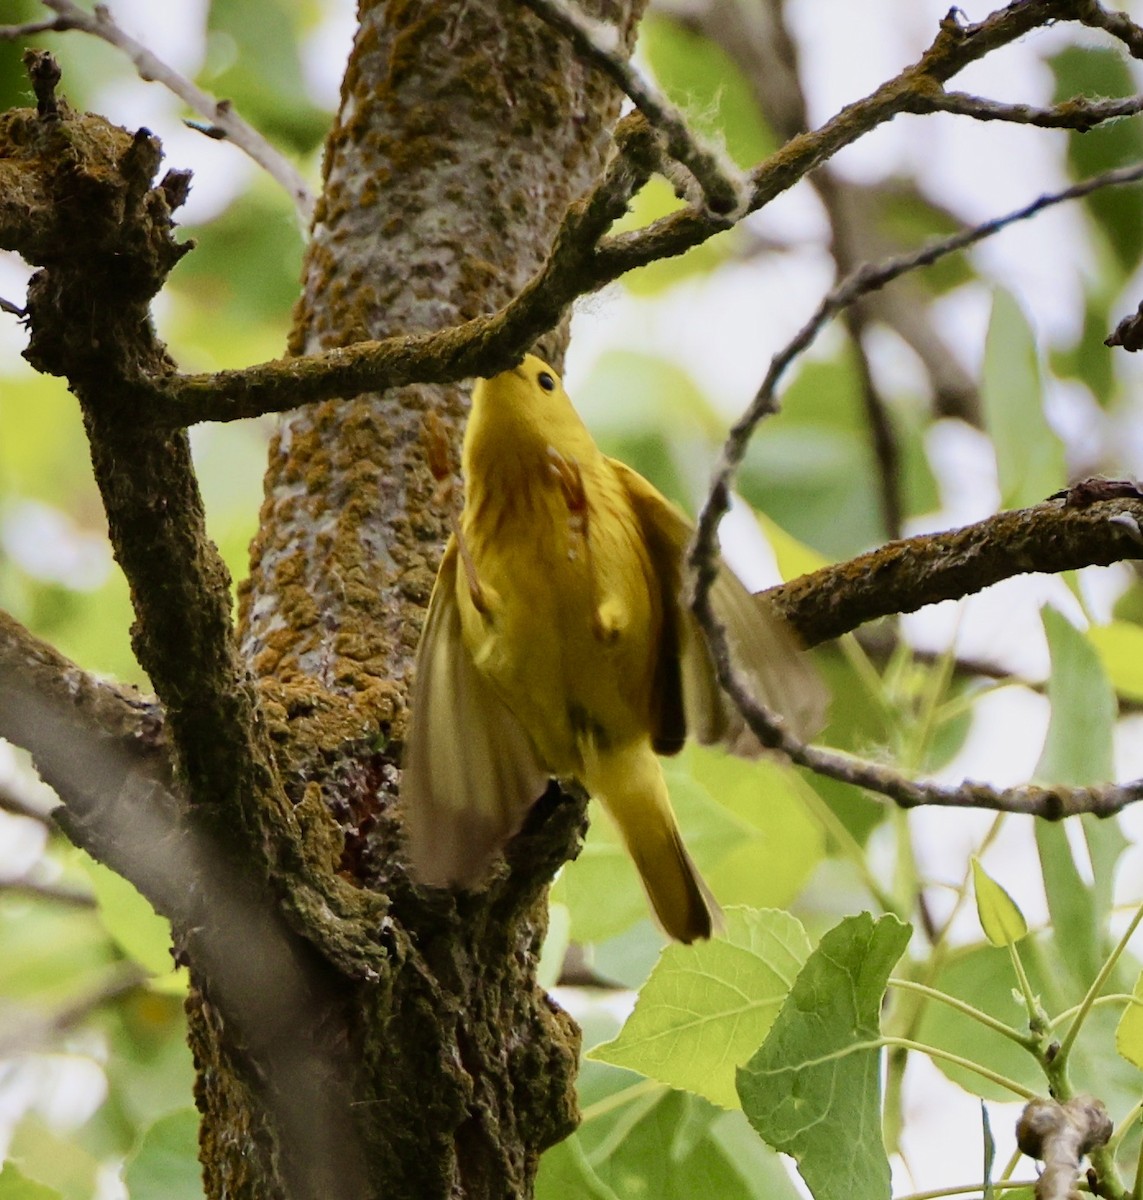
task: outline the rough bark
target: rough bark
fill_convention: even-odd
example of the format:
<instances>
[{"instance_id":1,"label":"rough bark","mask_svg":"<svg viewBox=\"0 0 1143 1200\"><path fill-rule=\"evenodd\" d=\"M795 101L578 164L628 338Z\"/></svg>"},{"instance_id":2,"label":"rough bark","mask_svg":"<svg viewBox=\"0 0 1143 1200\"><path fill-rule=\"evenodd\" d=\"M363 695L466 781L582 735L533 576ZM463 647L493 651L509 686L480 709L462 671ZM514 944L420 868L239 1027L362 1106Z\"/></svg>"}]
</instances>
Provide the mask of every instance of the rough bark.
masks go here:
<instances>
[{"instance_id":1,"label":"rough bark","mask_svg":"<svg viewBox=\"0 0 1143 1200\"><path fill-rule=\"evenodd\" d=\"M261 525L241 606L242 651L256 674L290 796L319 802L341 828L332 863L343 884L314 883L352 923L352 934L333 930L308 896L292 894L289 907L343 969L343 1033L358 1069L352 1085L373 1194L400 1197L529 1195L540 1152L574 1127L578 1030L535 983L535 966L546 925L545 882L577 843L583 808L552 793L512 851L513 865L481 896L423 898L403 881L394 811L405 693L412 656L447 530L447 514L431 505L433 483L423 463L422 422L431 410L456 437L468 399L462 387L415 387L302 409L286 417L271 449ZM325 173L290 347L295 353L447 327L504 304L541 264L567 206L587 190L603 165L620 99L550 31L524 11L494 1L363 3L339 115L327 145ZM232 1068L232 1048L204 1005L191 1013L202 1078L221 1082L200 1088L212 1194L231 1193L249 1146L250 1095ZM640 4L597 4L599 15L619 24L630 48ZM543 349L558 360L566 336L561 330Z\"/></svg>"}]
</instances>

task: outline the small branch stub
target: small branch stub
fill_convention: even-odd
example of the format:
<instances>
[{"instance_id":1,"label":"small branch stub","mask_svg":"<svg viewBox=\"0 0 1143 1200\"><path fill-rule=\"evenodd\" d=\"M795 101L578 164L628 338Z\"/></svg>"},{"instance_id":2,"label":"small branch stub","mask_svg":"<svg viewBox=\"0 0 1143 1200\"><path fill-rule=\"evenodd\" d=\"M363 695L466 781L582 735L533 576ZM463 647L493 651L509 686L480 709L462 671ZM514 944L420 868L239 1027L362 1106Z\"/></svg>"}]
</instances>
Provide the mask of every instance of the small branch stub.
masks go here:
<instances>
[{"instance_id":1,"label":"small branch stub","mask_svg":"<svg viewBox=\"0 0 1143 1200\"><path fill-rule=\"evenodd\" d=\"M43 119L57 118L59 110L55 90L61 78L61 68L53 55L46 51L30 49L23 54L23 62L29 76L37 102L37 115Z\"/></svg>"},{"instance_id":2,"label":"small branch stub","mask_svg":"<svg viewBox=\"0 0 1143 1200\"><path fill-rule=\"evenodd\" d=\"M1017 1144L1022 1153L1044 1163L1044 1169L1037 1182L1035 1190L1036 1200L1069 1200L1076 1194L1072 1187L1079 1175L1081 1158L1107 1143L1114 1128L1103 1102L1089 1095L1080 1095L1064 1103L1046 1098L1038 1098L1028 1102L1019 1119L1016 1127Z\"/></svg>"}]
</instances>

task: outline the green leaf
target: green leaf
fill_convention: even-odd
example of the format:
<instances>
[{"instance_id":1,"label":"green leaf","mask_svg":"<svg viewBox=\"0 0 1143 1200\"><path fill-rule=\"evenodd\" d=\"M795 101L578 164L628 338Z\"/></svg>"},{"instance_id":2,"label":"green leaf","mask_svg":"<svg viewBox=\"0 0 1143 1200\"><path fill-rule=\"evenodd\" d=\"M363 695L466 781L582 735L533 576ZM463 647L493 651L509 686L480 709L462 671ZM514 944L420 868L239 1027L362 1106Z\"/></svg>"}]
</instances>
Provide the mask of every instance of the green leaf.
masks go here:
<instances>
[{"instance_id":1,"label":"green leaf","mask_svg":"<svg viewBox=\"0 0 1143 1200\"><path fill-rule=\"evenodd\" d=\"M1116 1049L1120 1056L1137 1068L1143 1071L1143 972L1141 972L1135 983L1132 995L1133 999L1123 1012L1116 1030Z\"/></svg>"},{"instance_id":2,"label":"green leaf","mask_svg":"<svg viewBox=\"0 0 1143 1200\"><path fill-rule=\"evenodd\" d=\"M301 153L316 147L328 129L328 116L310 101L303 71L300 48L303 5L297 0L213 0L208 9L209 21L208 61L205 73L210 90L233 101L235 108L265 136L278 143L286 143Z\"/></svg>"},{"instance_id":3,"label":"green leaf","mask_svg":"<svg viewBox=\"0 0 1143 1200\"><path fill-rule=\"evenodd\" d=\"M1041 614L1048 641L1051 663L1048 693L1051 706L1051 717L1043 751L1035 773L1037 779L1047 783L1086 786L1107 782L1113 775L1113 733L1118 710L1115 694L1101 666L1099 655L1088 639L1054 608L1045 605Z\"/></svg>"},{"instance_id":4,"label":"green leaf","mask_svg":"<svg viewBox=\"0 0 1143 1200\"><path fill-rule=\"evenodd\" d=\"M571 915L571 936L574 941L595 942L615 936L648 915L648 904L636 871L614 825L598 804L592 803L590 828L579 857L564 868L551 893L554 900L567 905ZM735 846L741 836L741 825L700 785L670 764L664 764L671 798L686 844L703 873Z\"/></svg>"},{"instance_id":5,"label":"green leaf","mask_svg":"<svg viewBox=\"0 0 1143 1200\"><path fill-rule=\"evenodd\" d=\"M694 1200L698 1197L716 1197L720 1200L795 1200L792 1187L775 1185L782 1174L774 1156L770 1156L770 1170L759 1178L750 1176L734 1153L736 1138L728 1139L724 1118L740 1115L723 1112L696 1096L664 1089L638 1099L603 1116L586 1120L579 1133L581 1147L598 1180L621 1200ZM582 1193L572 1190L561 1194L573 1200Z\"/></svg>"},{"instance_id":6,"label":"green leaf","mask_svg":"<svg viewBox=\"0 0 1143 1200\"><path fill-rule=\"evenodd\" d=\"M587 1160L577 1134L573 1134L544 1153L541 1159L535 1185L535 1200L564 1200L571 1197L584 1200L617 1200L616 1193L603 1184Z\"/></svg>"},{"instance_id":7,"label":"green leaf","mask_svg":"<svg viewBox=\"0 0 1143 1200\"><path fill-rule=\"evenodd\" d=\"M1048 690L1052 713L1036 777L1045 782L1085 786L1103 783L1112 777L1114 727L1118 712L1116 695L1103 668L1104 658L1096 645L1053 608L1045 607L1041 613L1049 646L1052 666ZM1090 887L1077 866L1066 831L1059 824L1035 823L1035 832L1049 911L1060 947L1068 965L1083 985L1089 984L1099 970L1106 948L1105 922L1112 902L1111 885L1113 869L1125 842L1117 823L1081 818L1096 885Z\"/></svg>"},{"instance_id":8,"label":"green leaf","mask_svg":"<svg viewBox=\"0 0 1143 1200\"><path fill-rule=\"evenodd\" d=\"M671 499L691 510L696 497L705 494L714 445L722 439L723 422L688 372L660 358L634 352L613 350L602 354L584 384L576 390L576 407L606 454L618 458L644 475Z\"/></svg>"},{"instance_id":9,"label":"green leaf","mask_svg":"<svg viewBox=\"0 0 1143 1200\"><path fill-rule=\"evenodd\" d=\"M1113 621L1106 625L1093 626L1087 630L1087 639L1094 648L1104 671L1119 695L1132 701L1143 702L1143 627L1132 622L1122 621Z\"/></svg>"},{"instance_id":10,"label":"green leaf","mask_svg":"<svg viewBox=\"0 0 1143 1200\"><path fill-rule=\"evenodd\" d=\"M1019 908L1004 888L986 873L975 854L972 859L972 874L979 920L985 934L992 945L997 947L1011 945L1025 937L1028 931L1026 922Z\"/></svg>"},{"instance_id":11,"label":"green leaf","mask_svg":"<svg viewBox=\"0 0 1143 1200\"><path fill-rule=\"evenodd\" d=\"M911 928L889 915L876 921L867 913L847 919L827 933L805 964L765 1043L738 1075L738 1089L747 1118L771 1147L796 1157L799 1171L816 1200L887 1200L890 1194L889 1164L880 1132L880 1011L889 974L908 944Z\"/></svg>"},{"instance_id":12,"label":"green leaf","mask_svg":"<svg viewBox=\"0 0 1143 1200\"><path fill-rule=\"evenodd\" d=\"M640 26L640 48L646 55L656 79L672 102L686 111L690 127L717 145L721 142L739 167L749 168L777 148L777 140L764 122L750 82L727 53L712 40L696 30L668 17L652 11Z\"/></svg>"},{"instance_id":13,"label":"green leaf","mask_svg":"<svg viewBox=\"0 0 1143 1200\"><path fill-rule=\"evenodd\" d=\"M96 1193L100 1163L80 1142L72 1131L57 1131L36 1115L30 1115L18 1124L6 1154L15 1161L27 1175L58 1191L64 1200L90 1200Z\"/></svg>"},{"instance_id":14,"label":"green leaf","mask_svg":"<svg viewBox=\"0 0 1143 1200\"><path fill-rule=\"evenodd\" d=\"M721 232L680 255L656 260L626 273L622 278L622 285L635 296L653 296L693 276L709 274L732 256L737 234L735 228ZM653 176L630 202L627 214L613 225L612 231L616 233L643 228L685 205L668 182L659 176Z\"/></svg>"},{"instance_id":15,"label":"green leaf","mask_svg":"<svg viewBox=\"0 0 1143 1200\"><path fill-rule=\"evenodd\" d=\"M259 333L263 322L279 336L283 317L297 297L304 242L287 197L269 181L259 181L205 226L188 226L186 235L195 239L195 249L183 260L171 283L187 308L187 320L225 323L212 349L225 366L230 341ZM246 286L234 275L233 264L240 255L258 286ZM232 353L242 353L249 348L237 345Z\"/></svg>"},{"instance_id":16,"label":"green leaf","mask_svg":"<svg viewBox=\"0 0 1143 1200\"><path fill-rule=\"evenodd\" d=\"M743 760L716 749L692 745L664 767L673 795L685 779L702 788L705 796L735 822L735 834L721 849L720 857L708 854L706 875L710 885L723 905L745 905L756 908L784 908L793 902L825 855L825 840L820 824L811 816L804 797L809 785L787 765L769 759Z\"/></svg>"},{"instance_id":17,"label":"green leaf","mask_svg":"<svg viewBox=\"0 0 1143 1200\"><path fill-rule=\"evenodd\" d=\"M1085 385L1104 409L1114 404L1118 392L1114 354L1108 352L1105 339L1121 314L1111 315L1120 295L1119 272L1111 266L1103 271L1102 264L1092 268L1093 279L1086 287L1083 324L1078 341L1071 347L1052 347L1049 352L1049 363L1054 374L1061 378L1075 378ZM1110 254L1099 255L1100 261L1109 258Z\"/></svg>"},{"instance_id":18,"label":"green leaf","mask_svg":"<svg viewBox=\"0 0 1143 1200\"><path fill-rule=\"evenodd\" d=\"M982 1200L995 1200L995 1189L993 1185L993 1173L995 1162L996 1148L995 1139L991 1129L991 1125L987 1107L982 1100L981 1106L982 1138L984 1146L983 1176L984 1186Z\"/></svg>"},{"instance_id":19,"label":"green leaf","mask_svg":"<svg viewBox=\"0 0 1143 1200\"><path fill-rule=\"evenodd\" d=\"M0 1200L60 1200L60 1193L54 1189L26 1178L11 1161L7 1161L0 1169Z\"/></svg>"},{"instance_id":20,"label":"green leaf","mask_svg":"<svg viewBox=\"0 0 1143 1200\"><path fill-rule=\"evenodd\" d=\"M1086 984L1095 979L1103 960L1105 938L1092 893L1077 867L1066 831L1061 824L1036 820L1033 827L1052 925L1067 963L1079 982Z\"/></svg>"},{"instance_id":21,"label":"green leaf","mask_svg":"<svg viewBox=\"0 0 1143 1200\"><path fill-rule=\"evenodd\" d=\"M782 580L789 581L827 566L829 560L790 534L763 512L754 515L775 556Z\"/></svg>"},{"instance_id":22,"label":"green leaf","mask_svg":"<svg viewBox=\"0 0 1143 1200\"><path fill-rule=\"evenodd\" d=\"M749 445L738 481L742 496L756 509L763 511L788 533L830 560L845 559L885 539L880 500L880 477L862 401L862 381L851 351L846 350L830 361L805 361L782 398L781 412L766 421ZM936 489L922 441L926 422L908 411L908 402L895 402L890 416L900 446L908 514L931 510L936 501Z\"/></svg>"},{"instance_id":23,"label":"green leaf","mask_svg":"<svg viewBox=\"0 0 1143 1200\"><path fill-rule=\"evenodd\" d=\"M171 952L171 934L169 922L156 914L148 901L124 878L93 860L87 860L85 867L98 903L100 916L105 928L119 947L130 957L156 976L169 975L173 968Z\"/></svg>"},{"instance_id":24,"label":"green leaf","mask_svg":"<svg viewBox=\"0 0 1143 1200\"><path fill-rule=\"evenodd\" d=\"M1118 51L1107 47L1069 46L1049 60L1056 79L1054 102L1062 102L1078 95L1097 97L1133 95L1135 88L1128 62ZM1143 155L1143 132L1135 120L1122 120L1108 123L1084 133L1067 133L1068 163L1073 178L1086 178L1112 168L1136 161ZM1084 199L1083 204L1095 218L1109 241L1124 277L1134 271L1143 253L1143 230L1138 219L1138 203L1130 188L1109 188L1100 190Z\"/></svg>"},{"instance_id":25,"label":"green leaf","mask_svg":"<svg viewBox=\"0 0 1143 1200\"><path fill-rule=\"evenodd\" d=\"M1039 361L1034 335L1016 300L1004 289L996 289L986 342L982 375L982 398L986 425L995 449L1002 507L1015 508L1037 503L1067 482L1063 446L1044 415Z\"/></svg>"},{"instance_id":26,"label":"green leaf","mask_svg":"<svg viewBox=\"0 0 1143 1200\"><path fill-rule=\"evenodd\" d=\"M617 1038L592 1050L587 1057L637 1071L674 1087L690 1090L726 1108L738 1107L734 1074L764 1039L810 951L810 943L800 923L788 913L776 910L728 909L726 935L698 945L668 945L640 993L633 1012Z\"/></svg>"},{"instance_id":27,"label":"green leaf","mask_svg":"<svg viewBox=\"0 0 1143 1200\"><path fill-rule=\"evenodd\" d=\"M109 1103L114 1105L123 1122L135 1132L126 1150L136 1143L138 1133L162 1115L185 1107L195 1082L193 1058L186 1042L186 1020L182 999L146 988L135 991L101 1014L100 1026L110 1051L106 1067Z\"/></svg>"},{"instance_id":28,"label":"green leaf","mask_svg":"<svg viewBox=\"0 0 1143 1200\"><path fill-rule=\"evenodd\" d=\"M899 177L887 179L863 190L854 189L859 202L864 200L888 246L895 253L903 252L912 247L951 236L962 229L962 221L950 210L936 203L924 193L914 180ZM971 264L966 255L952 254L938 260L912 276L913 286L941 293L949 291L975 279Z\"/></svg>"},{"instance_id":29,"label":"green leaf","mask_svg":"<svg viewBox=\"0 0 1143 1200\"><path fill-rule=\"evenodd\" d=\"M201 1169L198 1159L199 1114L194 1108L185 1108L169 1114L156 1121L144 1134L137 1149L126 1164L124 1178L131 1200L202 1200L203 1192Z\"/></svg>"},{"instance_id":30,"label":"green leaf","mask_svg":"<svg viewBox=\"0 0 1143 1200\"><path fill-rule=\"evenodd\" d=\"M100 987L117 956L95 913L90 910L64 909L13 896L0 897L0 995L9 1000L34 998L41 1003L66 1002L84 991Z\"/></svg>"}]
</instances>

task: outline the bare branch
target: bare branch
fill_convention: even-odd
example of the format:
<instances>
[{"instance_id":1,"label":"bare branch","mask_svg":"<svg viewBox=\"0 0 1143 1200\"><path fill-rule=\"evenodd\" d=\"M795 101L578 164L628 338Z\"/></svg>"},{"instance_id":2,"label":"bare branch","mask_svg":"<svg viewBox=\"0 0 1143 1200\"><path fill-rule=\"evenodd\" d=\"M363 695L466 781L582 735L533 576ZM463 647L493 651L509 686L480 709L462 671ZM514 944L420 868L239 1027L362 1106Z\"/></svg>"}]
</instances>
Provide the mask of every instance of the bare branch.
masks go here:
<instances>
[{"instance_id":1,"label":"bare branch","mask_svg":"<svg viewBox=\"0 0 1143 1200\"><path fill-rule=\"evenodd\" d=\"M0 811L32 821L50 828L52 824L50 814L47 809L36 804L31 800L21 795L13 787L10 781L0 782Z\"/></svg>"},{"instance_id":2,"label":"bare branch","mask_svg":"<svg viewBox=\"0 0 1143 1200\"><path fill-rule=\"evenodd\" d=\"M724 154L704 145L679 112L645 82L626 58L610 49L605 43L612 31L608 25L594 21L562 0L519 0L568 39L580 56L592 63L617 85L665 138L667 152L687 169L701 188L707 209L716 218L729 217L733 220L742 210L746 192L746 182Z\"/></svg>"},{"instance_id":3,"label":"bare branch","mask_svg":"<svg viewBox=\"0 0 1143 1200\"><path fill-rule=\"evenodd\" d=\"M1096 0L1084 0L1078 6L1077 19L1089 26L1102 29L1122 41L1134 58L1143 58L1143 28L1130 19L1126 12L1109 12Z\"/></svg>"},{"instance_id":4,"label":"bare branch","mask_svg":"<svg viewBox=\"0 0 1143 1200\"><path fill-rule=\"evenodd\" d=\"M123 382L123 389L148 405L169 425L180 426L206 421L227 421L284 410L335 397L415 383L445 383L498 371L549 329L567 304L595 284L587 283L599 261L599 250L592 254L592 236L618 214L651 171L656 152L648 139L635 149L638 130L632 129L606 175L588 199L570 210L545 266L508 305L495 314L426 335L400 336L234 370L198 375L176 375ZM1102 188L1138 182L1143 176L1143 164L1107 172L1057 193L1043 196L1023 208L913 252L860 268L835 288L783 355L769 386L774 386L790 361L805 350L827 322L860 296L876 290L904 273L932 264L1052 205L1084 196ZM750 423L739 451L740 456L754 424Z\"/></svg>"},{"instance_id":5,"label":"bare branch","mask_svg":"<svg viewBox=\"0 0 1143 1200\"><path fill-rule=\"evenodd\" d=\"M992 810L1032 815L1053 821L1084 813L1106 818L1143 799L1143 779L1124 784L1110 783L1096 787L1044 786L1029 784L1004 789L968 780L956 786L911 779L892 768L853 757L842 752L804 744L790 734L780 719L759 704L733 662L724 629L719 625L710 604L710 588L700 575L691 606L708 640L720 685L727 691L762 744L787 756L792 762L828 778L886 796L904 809L923 806Z\"/></svg>"},{"instance_id":6,"label":"bare branch","mask_svg":"<svg viewBox=\"0 0 1143 1200\"><path fill-rule=\"evenodd\" d=\"M825 776L886 795L904 808L922 805L985 808L1038 815L1050 820L1085 812L1107 817L1143 797L1143 780L1127 785L1109 784L1099 788L1047 788L1030 785L1005 790L967 781L957 788L911 780L889 768L798 742L774 716L757 703L732 663L724 629L719 626L710 603L710 591L716 571L717 527L729 504L731 482L757 423L778 408L777 386L789 365L811 345L823 326L859 298L910 271L973 244L1015 222L1029 218L1053 204L1087 195L1101 187L1137 182L1143 178L1143 163L1088 179L1061 192L1043 196L1020 209L911 253L861 267L840 283L822 300L812 317L774 358L756 397L729 434L687 560L693 583L692 607L710 645L719 679L763 744L784 752L792 761ZM982 543L980 526L930 539L891 543L866 560L846 564L846 580L868 582L872 574L881 574L875 612L846 597L846 619L827 636L834 636L860 621L966 593L1018 571L1063 569L1048 564L1057 520L1063 528L1080 516L1086 533L1096 529L1111 535L1111 558L1092 557L1093 542L1084 536L1080 565L1139 557L1143 542L1139 501L1127 498L1076 507L1066 502L1000 515L990 521L1017 523L1011 532L992 527ZM925 577L914 593L894 589L884 576L903 566L914 551L930 549L937 558L946 550L944 537L958 547L948 560L951 571ZM958 540L967 539L969 557L984 546L1003 547L1003 567L992 557L992 576L976 574L976 562L967 573ZM1037 536L1014 548L1011 537L1029 514L1043 514L1052 525L1053 537ZM778 588L775 599L810 643L820 631L805 628ZM829 590L819 574L812 594L828 598ZM945 594L928 590L930 581L952 586ZM1107 537L1094 541L1106 553Z\"/></svg>"},{"instance_id":7,"label":"bare branch","mask_svg":"<svg viewBox=\"0 0 1143 1200\"><path fill-rule=\"evenodd\" d=\"M544 267L500 313L428 335L404 336L208 375L170 375L122 380L120 390L171 427L207 420L230 420L417 382L444 383L502 369L556 323L570 302L636 267L687 250L725 227L725 222L688 208L635 232L602 237L661 159L653 131L628 119L617 132L618 153L593 193L570 209ZM796 136L751 174L750 212L762 206L839 150L901 112L928 112L945 79L988 53L1049 22L1070 18L1077 0L1030 0L998 11L979 24L962 28L948 21L920 60L865 99L848 107L817 131ZM1035 205L964 235L964 246L1046 206L1102 187L1135 180L1136 176L1111 172ZM954 243L935 257L962 247ZM870 292L883 283L872 283L863 289Z\"/></svg>"},{"instance_id":8,"label":"bare branch","mask_svg":"<svg viewBox=\"0 0 1143 1200\"><path fill-rule=\"evenodd\" d=\"M0 41L14 41L23 39L47 32L62 32L73 28L72 24L62 17L54 19L30 22L19 25L0 25Z\"/></svg>"},{"instance_id":9,"label":"bare branch","mask_svg":"<svg viewBox=\"0 0 1143 1200\"><path fill-rule=\"evenodd\" d=\"M1021 104L1005 104L962 92L946 91L932 97L932 110L963 115L984 121L1001 121L1047 128L1061 128L1084 132L1106 121L1138 114L1143 108L1143 96L1095 100L1079 96L1047 108Z\"/></svg>"},{"instance_id":10,"label":"bare branch","mask_svg":"<svg viewBox=\"0 0 1143 1200\"><path fill-rule=\"evenodd\" d=\"M122 693L96 682L0 613L0 733L31 750L38 769L65 802L58 818L71 839L132 883L173 926L178 943L211 1001L238 1030L237 1039L256 1067L251 1073L276 1123L289 1195L365 1195L365 1169L348 1098L352 1073L337 1018L342 1001L333 976L310 943L289 929L272 892L249 863L174 792L162 743Z\"/></svg>"},{"instance_id":11,"label":"bare branch","mask_svg":"<svg viewBox=\"0 0 1143 1200\"><path fill-rule=\"evenodd\" d=\"M752 191L746 211L752 212L764 206L845 147L902 113L930 113L932 98L942 92L944 83L973 62L1047 24L1076 17L1073 10L1081 0L1025 0L1002 8L977 24L962 27L953 21L942 21L936 38L920 59L866 97L845 107L817 130L797 135L750 173ZM678 255L706 240L722 227L702 214L687 208L663 218L642 230L611 236L601 245L596 263L602 283L663 256Z\"/></svg>"},{"instance_id":12,"label":"bare branch","mask_svg":"<svg viewBox=\"0 0 1143 1200\"><path fill-rule=\"evenodd\" d=\"M1052 1098L1035 1098L1026 1105L1016 1126L1017 1145L1022 1153L1045 1164L1034 1189L1036 1200L1069 1200L1079 1192L1074 1186L1080 1174L1082 1159L1110 1141L1113 1131L1113 1123L1103 1102L1091 1095L1078 1095L1062 1103Z\"/></svg>"},{"instance_id":13,"label":"bare branch","mask_svg":"<svg viewBox=\"0 0 1143 1200\"><path fill-rule=\"evenodd\" d=\"M96 989L46 1016L39 1013L29 1013L25 1016L12 1012L11 1007L5 1012L4 1033L0 1038L0 1058L7 1058L51 1046L97 1010L133 992L145 982L147 975L141 968L128 964L115 968Z\"/></svg>"},{"instance_id":14,"label":"bare branch","mask_svg":"<svg viewBox=\"0 0 1143 1200\"><path fill-rule=\"evenodd\" d=\"M435 333L412 336L404 335L300 357L276 360L245 369L198 375L171 375L121 381L119 393L145 402L155 418L172 428L209 420L225 421L286 410L305 404L415 383L445 383L502 370L558 322L568 304L597 285L593 267L597 243L662 161L654 132L639 114L626 118L616 130L617 151L592 193L569 208L544 266L510 303L493 316L483 316Z\"/></svg>"},{"instance_id":15,"label":"bare branch","mask_svg":"<svg viewBox=\"0 0 1143 1200\"><path fill-rule=\"evenodd\" d=\"M1044 195L1021 208L928 245L916 251L860 267L832 289L792 340L773 357L765 378L751 405L731 430L699 521L690 560L692 569L701 574L715 558L718 524L729 508L729 485L758 423L777 408L776 389L785 372L798 356L805 352L828 322L863 296L914 270L930 265L950 254L967 248L1014 223L1028 219L1054 205L1085 196L1106 187L1136 183L1143 180L1143 163L1099 174L1059 192Z\"/></svg>"},{"instance_id":16,"label":"bare branch","mask_svg":"<svg viewBox=\"0 0 1143 1200\"><path fill-rule=\"evenodd\" d=\"M0 893L11 893L29 896L69 906L90 909L96 906L95 898L91 893L47 883L27 877L0 880Z\"/></svg>"},{"instance_id":17,"label":"bare branch","mask_svg":"<svg viewBox=\"0 0 1143 1200\"><path fill-rule=\"evenodd\" d=\"M852 630L869 621L892 614L912 612L924 606L970 595L1005 579L1026 573L1052 573L1143 558L1143 502L1122 498L1074 508L1061 500L1051 500L1033 507L1002 512L963 528L894 541L842 564L833 564L773 589L768 593L808 646Z\"/></svg>"},{"instance_id":18,"label":"bare branch","mask_svg":"<svg viewBox=\"0 0 1143 1200\"><path fill-rule=\"evenodd\" d=\"M308 230L313 215L314 199L311 189L295 166L260 134L237 114L228 100L217 100L162 60L118 25L104 5L96 5L93 13L89 13L72 0L43 0L44 4L58 14L57 20L44 25L45 31L79 30L107 42L127 54L142 80L160 82L192 109L204 116L234 144L256 162L286 191L294 205L302 228Z\"/></svg>"}]
</instances>

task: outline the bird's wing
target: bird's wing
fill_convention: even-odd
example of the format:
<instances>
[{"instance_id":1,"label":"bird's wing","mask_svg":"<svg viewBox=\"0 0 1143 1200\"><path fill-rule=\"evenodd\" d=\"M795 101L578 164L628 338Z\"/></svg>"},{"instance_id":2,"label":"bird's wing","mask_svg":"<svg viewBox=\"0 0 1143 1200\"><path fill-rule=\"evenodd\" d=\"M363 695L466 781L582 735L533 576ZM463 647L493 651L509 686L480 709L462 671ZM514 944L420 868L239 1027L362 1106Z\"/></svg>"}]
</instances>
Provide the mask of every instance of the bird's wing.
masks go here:
<instances>
[{"instance_id":1,"label":"bird's wing","mask_svg":"<svg viewBox=\"0 0 1143 1200\"><path fill-rule=\"evenodd\" d=\"M738 711L719 686L706 641L692 613L680 601L683 558L694 531L690 520L633 469L612 460L625 486L642 527L650 555L661 582L664 607L675 627L674 645L665 641L666 652L678 654L677 677L680 681L687 731L703 744L722 742L739 755L757 754L761 748ZM735 666L744 674L757 700L783 717L796 737L805 738L816 733L824 722L828 694L816 671L800 648L791 629L763 595L752 595L725 565L721 566L710 593L713 612L726 630ZM672 670L660 668L657 675L669 679Z\"/></svg>"},{"instance_id":2,"label":"bird's wing","mask_svg":"<svg viewBox=\"0 0 1143 1200\"><path fill-rule=\"evenodd\" d=\"M417 881L434 886L476 886L492 859L519 828L532 803L544 792L548 779L531 742L515 717L478 672L463 641L460 611L456 600L457 546L451 539L438 573L418 651L400 790L410 870Z\"/></svg>"}]
</instances>

